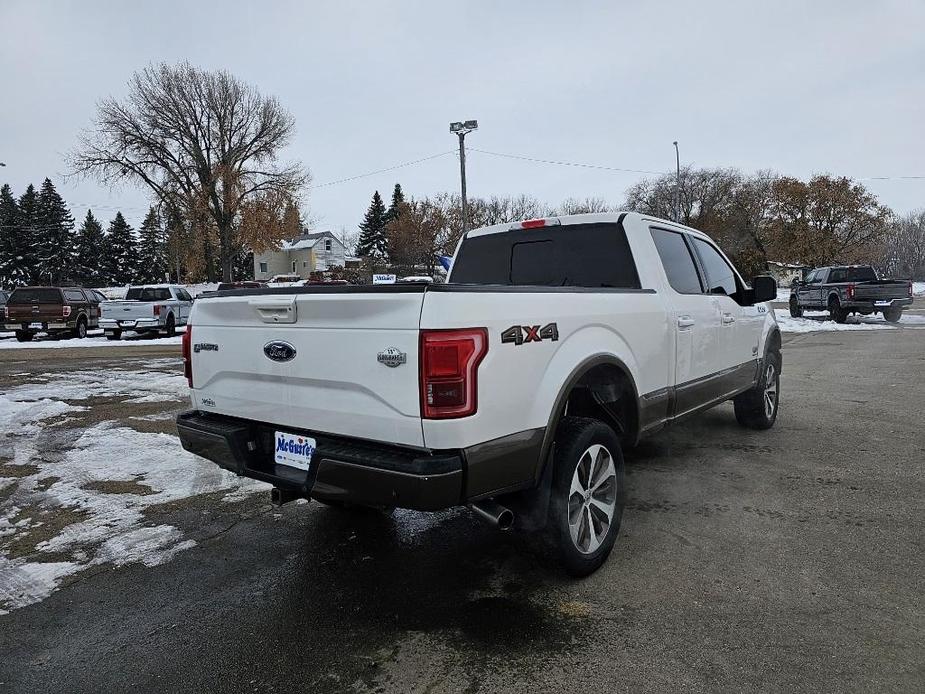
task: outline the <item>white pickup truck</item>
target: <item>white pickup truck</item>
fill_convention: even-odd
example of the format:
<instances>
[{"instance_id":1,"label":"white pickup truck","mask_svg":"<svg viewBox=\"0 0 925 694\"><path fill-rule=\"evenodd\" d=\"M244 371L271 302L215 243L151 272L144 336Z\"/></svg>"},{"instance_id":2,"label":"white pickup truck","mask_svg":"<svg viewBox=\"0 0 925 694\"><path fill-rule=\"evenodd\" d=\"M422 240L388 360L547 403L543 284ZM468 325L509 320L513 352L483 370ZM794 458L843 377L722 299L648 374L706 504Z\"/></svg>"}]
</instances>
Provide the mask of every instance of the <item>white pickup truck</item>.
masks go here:
<instances>
[{"instance_id":1,"label":"white pickup truck","mask_svg":"<svg viewBox=\"0 0 925 694\"><path fill-rule=\"evenodd\" d=\"M147 285L143 286L133 286L128 289L124 300L107 301L101 304L101 317L99 324L108 339L119 340L123 331L134 331L138 333L158 332L167 336L174 336L178 327L187 325L193 302L193 299L183 287L172 285Z\"/></svg>"},{"instance_id":2,"label":"white pickup truck","mask_svg":"<svg viewBox=\"0 0 925 694\"><path fill-rule=\"evenodd\" d=\"M469 231L458 245L447 283L237 290L198 299L184 341L184 359L194 409L177 417L182 446L238 474L272 483L276 504L303 496L327 503L432 510L466 504L498 526L540 531L554 540L566 569L575 576L589 574L607 559L619 531L625 496L622 446L630 446L669 423L731 399L740 425L761 429L773 426L778 410L781 338L773 313L764 303L777 295L773 278L757 276L749 286L708 236L689 228L631 212L538 219Z\"/></svg>"}]
</instances>

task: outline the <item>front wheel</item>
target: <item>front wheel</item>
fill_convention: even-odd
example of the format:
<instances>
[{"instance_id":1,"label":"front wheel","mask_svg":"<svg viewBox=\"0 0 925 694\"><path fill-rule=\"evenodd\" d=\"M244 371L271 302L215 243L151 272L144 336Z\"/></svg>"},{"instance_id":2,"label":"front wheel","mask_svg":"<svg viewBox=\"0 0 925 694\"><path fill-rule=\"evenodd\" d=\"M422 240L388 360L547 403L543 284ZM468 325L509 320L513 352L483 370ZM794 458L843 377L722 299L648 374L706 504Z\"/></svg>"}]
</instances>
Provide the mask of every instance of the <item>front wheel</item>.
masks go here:
<instances>
[{"instance_id":1,"label":"front wheel","mask_svg":"<svg viewBox=\"0 0 925 694\"><path fill-rule=\"evenodd\" d=\"M733 400L735 416L738 423L744 427L762 430L771 428L775 423L779 407L780 377L780 354L770 354L763 367L763 375L757 384L751 389L737 396Z\"/></svg>"},{"instance_id":2,"label":"front wheel","mask_svg":"<svg viewBox=\"0 0 925 694\"><path fill-rule=\"evenodd\" d=\"M549 529L563 565L569 574L579 577L591 574L607 560L618 535L625 501L624 464L619 440L611 428L599 420L579 417L567 417L561 421L556 436L550 523Z\"/></svg>"},{"instance_id":3,"label":"front wheel","mask_svg":"<svg viewBox=\"0 0 925 694\"><path fill-rule=\"evenodd\" d=\"M901 318L902 314L902 309L890 309L883 312L884 319L889 322L894 323L899 322Z\"/></svg>"},{"instance_id":4,"label":"front wheel","mask_svg":"<svg viewBox=\"0 0 925 694\"><path fill-rule=\"evenodd\" d=\"M791 297L789 303L789 309L791 317L796 318L802 317L803 313L802 307L800 307L796 297Z\"/></svg>"}]
</instances>

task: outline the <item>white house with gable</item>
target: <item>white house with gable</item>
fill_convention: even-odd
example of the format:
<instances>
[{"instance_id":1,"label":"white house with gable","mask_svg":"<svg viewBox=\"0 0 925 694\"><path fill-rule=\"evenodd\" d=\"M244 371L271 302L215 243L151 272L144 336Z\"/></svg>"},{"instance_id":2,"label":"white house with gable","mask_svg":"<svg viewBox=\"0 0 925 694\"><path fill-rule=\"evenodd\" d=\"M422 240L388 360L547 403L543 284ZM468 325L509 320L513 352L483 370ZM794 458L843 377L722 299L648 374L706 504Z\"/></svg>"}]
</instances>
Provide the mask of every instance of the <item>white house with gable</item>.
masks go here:
<instances>
[{"instance_id":1,"label":"white house with gable","mask_svg":"<svg viewBox=\"0 0 925 694\"><path fill-rule=\"evenodd\" d=\"M254 280L265 281L276 275L295 274L306 280L312 271L325 271L334 266L344 267L346 258L345 246L330 230L316 233L305 233L290 241L283 242L279 250L270 250L254 255Z\"/></svg>"}]
</instances>

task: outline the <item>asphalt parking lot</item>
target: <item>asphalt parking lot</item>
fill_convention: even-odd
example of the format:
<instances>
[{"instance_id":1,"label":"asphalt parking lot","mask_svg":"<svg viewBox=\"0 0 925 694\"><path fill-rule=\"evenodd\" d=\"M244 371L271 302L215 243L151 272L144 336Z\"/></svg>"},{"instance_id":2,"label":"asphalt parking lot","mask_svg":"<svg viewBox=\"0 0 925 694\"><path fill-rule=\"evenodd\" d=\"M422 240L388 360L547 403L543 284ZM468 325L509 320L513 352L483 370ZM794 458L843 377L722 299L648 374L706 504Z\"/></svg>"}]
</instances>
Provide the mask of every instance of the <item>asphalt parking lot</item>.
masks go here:
<instances>
[{"instance_id":1,"label":"asphalt parking lot","mask_svg":"<svg viewBox=\"0 0 925 694\"><path fill-rule=\"evenodd\" d=\"M525 539L488 529L462 510L439 513L351 514L314 503L272 508L262 492L228 502L207 494L145 510L157 523L170 522L197 543L159 566L102 564L74 575L43 600L0 616L0 691L416 692L705 691L919 691L925 676L925 560L925 427L925 330L909 330L815 333L785 336L781 412L776 426L766 433L740 429L728 404L648 440L627 456L628 505L614 555L600 572L582 581L570 580ZM5 385L26 383L36 373L157 362L166 372L180 348L152 346L90 350L12 350L0 353L0 378ZM59 448L87 427L108 420L146 432L171 432L169 413L184 409L181 401L136 402L109 395L52 429ZM0 505L10 502L17 490L7 486ZM13 467L9 451L0 466Z\"/></svg>"}]
</instances>

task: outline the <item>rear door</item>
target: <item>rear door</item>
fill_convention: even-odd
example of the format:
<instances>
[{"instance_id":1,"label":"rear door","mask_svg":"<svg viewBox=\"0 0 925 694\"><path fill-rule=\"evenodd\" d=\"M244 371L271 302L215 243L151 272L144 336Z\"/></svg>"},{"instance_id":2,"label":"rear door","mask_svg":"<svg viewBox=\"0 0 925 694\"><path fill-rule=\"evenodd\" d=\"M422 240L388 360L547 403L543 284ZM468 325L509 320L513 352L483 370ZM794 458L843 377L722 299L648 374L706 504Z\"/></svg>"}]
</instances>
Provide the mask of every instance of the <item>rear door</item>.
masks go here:
<instances>
[{"instance_id":1,"label":"rear door","mask_svg":"<svg viewBox=\"0 0 925 694\"><path fill-rule=\"evenodd\" d=\"M668 284L667 298L671 313L670 320L676 335L675 369L673 382L677 389L676 415L694 408L699 402L699 390L704 382L716 368L716 354L719 350L719 311L715 301L704 293L704 288L689 240L685 234L667 229L651 228L651 234L663 266Z\"/></svg>"},{"instance_id":2,"label":"rear door","mask_svg":"<svg viewBox=\"0 0 925 694\"><path fill-rule=\"evenodd\" d=\"M312 288L290 293L273 292L202 298L195 302L190 322L193 372L193 403L200 410L263 421L284 430L304 430L423 447L418 380L418 332L425 286L397 285L358 292L349 287Z\"/></svg>"}]
</instances>

